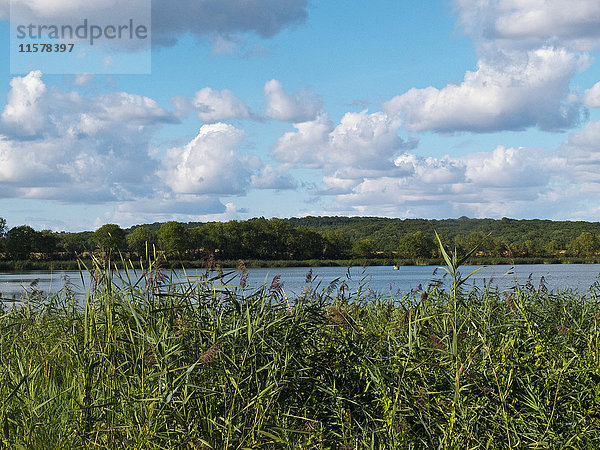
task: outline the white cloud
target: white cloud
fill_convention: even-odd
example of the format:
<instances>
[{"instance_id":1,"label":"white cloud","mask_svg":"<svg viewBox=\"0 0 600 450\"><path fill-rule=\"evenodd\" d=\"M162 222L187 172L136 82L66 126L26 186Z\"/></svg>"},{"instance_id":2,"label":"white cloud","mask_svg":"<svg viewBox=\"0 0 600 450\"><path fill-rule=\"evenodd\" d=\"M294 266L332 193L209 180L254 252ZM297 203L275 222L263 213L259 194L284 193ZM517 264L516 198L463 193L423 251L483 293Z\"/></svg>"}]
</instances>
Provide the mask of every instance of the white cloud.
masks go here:
<instances>
[{"instance_id":1,"label":"white cloud","mask_svg":"<svg viewBox=\"0 0 600 450\"><path fill-rule=\"evenodd\" d=\"M583 101L588 107L595 108L600 108L600 81L591 88L584 91Z\"/></svg>"},{"instance_id":2,"label":"white cloud","mask_svg":"<svg viewBox=\"0 0 600 450\"><path fill-rule=\"evenodd\" d=\"M195 138L183 147L172 148L167 151L162 163L163 167L158 173L163 182L176 193L189 194L235 194L242 193L249 186L251 173L244 165L236 150L243 138L244 133L231 125L220 123L207 125L203 125Z\"/></svg>"},{"instance_id":3,"label":"white cloud","mask_svg":"<svg viewBox=\"0 0 600 450\"><path fill-rule=\"evenodd\" d=\"M517 149L500 146L490 153L478 153L469 155L465 158L466 168L466 179L472 182L480 188L521 188L547 185L549 180L549 171L546 162L540 161L538 152L523 148ZM550 167L557 169L554 158Z\"/></svg>"},{"instance_id":4,"label":"white cloud","mask_svg":"<svg viewBox=\"0 0 600 450\"><path fill-rule=\"evenodd\" d=\"M164 109L154 100L148 97L122 92L85 97L76 92L67 92L43 82L41 72L32 72L26 76L13 78L7 104L0 118L0 198L21 198L51 200L68 204L85 202L90 204L111 203L123 219L132 218L137 214L141 217L200 217L234 215L239 213L232 205L228 208L219 197L244 194L250 189L295 189L298 183L289 173L290 166L266 164L257 156L239 154L245 132L224 123L204 124L196 137L183 146L170 148L163 154L153 141L161 125L176 122L175 116ZM235 98L226 91L203 90L196 97L197 105L209 100L218 105L222 114L240 114L227 107L236 104Z\"/></svg>"},{"instance_id":5,"label":"white cloud","mask_svg":"<svg viewBox=\"0 0 600 450\"><path fill-rule=\"evenodd\" d=\"M396 154L408 147L406 143L398 136L398 130L400 126L400 122L380 112L368 114L365 110L358 113L346 113L342 118L339 125L330 133L326 157L331 163L345 165L360 169L384 169Z\"/></svg>"},{"instance_id":6,"label":"white cloud","mask_svg":"<svg viewBox=\"0 0 600 450\"><path fill-rule=\"evenodd\" d=\"M274 79L267 82L264 87L264 92L266 107L266 117L282 121L299 122L304 122L314 120L317 115L322 109L322 102L320 98L310 90L305 90L292 94L286 94L280 81Z\"/></svg>"},{"instance_id":7,"label":"white cloud","mask_svg":"<svg viewBox=\"0 0 600 450\"><path fill-rule=\"evenodd\" d=\"M251 184L254 189L266 189L285 190L297 188L298 182L293 178L289 172L289 168L286 165L274 166L267 164L260 172L251 176Z\"/></svg>"},{"instance_id":8,"label":"white cloud","mask_svg":"<svg viewBox=\"0 0 600 450\"><path fill-rule=\"evenodd\" d=\"M42 142L28 142L24 145L18 141L12 141L5 137L0 137L0 183L13 183L17 185L27 181L31 175L31 179L30 183L34 185L38 183L42 185L48 182L48 178L55 178L50 170L49 166L54 158L56 143L50 141Z\"/></svg>"},{"instance_id":9,"label":"white cloud","mask_svg":"<svg viewBox=\"0 0 600 450\"><path fill-rule=\"evenodd\" d=\"M462 131L473 132L494 132L508 130L522 130L533 126L548 131L564 130L577 125L585 111L575 95L569 91L570 82L576 72L586 70L592 62L586 51L600 48L600 4L595 0L454 0L455 9L459 17L459 23L472 39L478 55L477 70L466 72L463 82L439 88L411 89L383 104L387 114L399 114L408 130L419 131L431 130L442 133ZM592 103L591 92L586 99Z\"/></svg>"},{"instance_id":10,"label":"white cloud","mask_svg":"<svg viewBox=\"0 0 600 450\"><path fill-rule=\"evenodd\" d=\"M0 117L0 132L14 139L19 137L27 139L46 137L50 136L55 137L76 133L90 134L109 129L134 129L138 126L150 126L155 124L177 122L176 118L159 106L157 102L144 96L122 92L116 92L89 99L84 98L75 92L64 92L54 87L49 90L43 81L41 72L34 71L23 77L16 77L12 79L7 103Z\"/></svg>"},{"instance_id":11,"label":"white cloud","mask_svg":"<svg viewBox=\"0 0 600 450\"><path fill-rule=\"evenodd\" d=\"M97 107L96 114L99 119L104 120L117 121L133 125L149 125L154 123L169 122L177 121L155 101L147 97L123 92L115 92L99 97L96 107Z\"/></svg>"},{"instance_id":12,"label":"white cloud","mask_svg":"<svg viewBox=\"0 0 600 450\"><path fill-rule=\"evenodd\" d=\"M407 143L398 136L400 122L391 118L380 112L369 114L366 110L358 113L346 113L342 118L339 125L334 128L332 123L324 113L313 121L295 124L296 132L288 132L278 139L271 153L272 158L284 163L297 164L309 168L325 168L329 171L344 170L352 173L351 177L360 177L370 171L388 170L393 167L393 158L406 149L415 146L412 142Z\"/></svg>"},{"instance_id":13,"label":"white cloud","mask_svg":"<svg viewBox=\"0 0 600 450\"><path fill-rule=\"evenodd\" d=\"M441 158L425 157L420 157L414 154L407 153L398 157L394 162L396 166L402 169L408 174L425 183L432 185L457 183L465 180L465 166L461 161L453 159L446 155Z\"/></svg>"},{"instance_id":14,"label":"white cloud","mask_svg":"<svg viewBox=\"0 0 600 450\"><path fill-rule=\"evenodd\" d=\"M321 188L314 191L315 195L323 196L326 210L331 213L382 215L401 217L427 217L440 218L464 215L480 217L497 217L510 216L533 217L540 214L551 217L558 212L557 205L561 205L561 211L565 211L572 200L572 189L566 189L571 185L564 173L569 170L566 158L556 151L544 151L533 148L510 148L498 147L494 151L468 154L458 158L447 155L441 158L425 157L409 153L402 154L395 159L394 164L398 169L393 175L374 176L356 179L340 176L340 172L324 176ZM331 196L333 201L329 204L326 196Z\"/></svg>"},{"instance_id":15,"label":"white cloud","mask_svg":"<svg viewBox=\"0 0 600 450\"><path fill-rule=\"evenodd\" d=\"M360 113L347 113L336 127L323 114L318 120L294 125L298 131L287 133L279 139L271 154L277 161L321 170L322 182L311 191L314 197L325 203L324 211L331 213L385 215L404 217L448 217L460 215L500 217L510 215L532 216L532 202L546 202L541 206L537 206L535 211L550 215L557 211L551 209L565 200L565 185L571 184L564 174L569 171L567 159L559 152L532 148L508 148L500 146L490 152L471 153L460 157L445 156L440 158L423 156L405 152L410 146L397 136L399 123L380 112L371 114L364 111Z\"/></svg>"},{"instance_id":16,"label":"white cloud","mask_svg":"<svg viewBox=\"0 0 600 450\"><path fill-rule=\"evenodd\" d=\"M23 77L16 77L12 79L10 83L11 89L8 94L8 102L0 117L0 131L6 133L11 132L20 136L34 136L41 132L46 125L47 118L46 113L47 105L45 96L46 92L46 87L41 78L43 74L39 71L34 71Z\"/></svg>"},{"instance_id":17,"label":"white cloud","mask_svg":"<svg viewBox=\"0 0 600 450\"><path fill-rule=\"evenodd\" d=\"M315 190L315 194L322 195L340 195L345 194L349 192L354 188L361 183L362 180L353 178L343 178L339 176L340 175L336 173L331 176L323 176L323 187Z\"/></svg>"},{"instance_id":18,"label":"white cloud","mask_svg":"<svg viewBox=\"0 0 600 450\"><path fill-rule=\"evenodd\" d=\"M272 157L281 162L297 164L310 168L316 168L321 167L326 159L325 153L328 141L329 134L333 131L333 124L326 114L320 114L315 120L311 121L293 124L297 131L293 132L288 132L278 139L271 153Z\"/></svg>"},{"instance_id":19,"label":"white cloud","mask_svg":"<svg viewBox=\"0 0 600 450\"><path fill-rule=\"evenodd\" d=\"M573 182L582 184L585 190L599 192L600 190L600 122L591 122L587 124L583 130L571 134L567 140L560 148L562 156L566 158L568 166L565 172L565 176L570 178Z\"/></svg>"},{"instance_id":20,"label":"white cloud","mask_svg":"<svg viewBox=\"0 0 600 450\"><path fill-rule=\"evenodd\" d=\"M510 61L504 60L500 66L481 60L475 72L467 72L463 82L458 85L449 85L441 89L430 87L423 89L413 89L383 104L385 113L401 116L406 128L413 131L433 130L440 132L471 131L478 132L488 132L506 130L518 130L533 126L548 130L553 130L571 127L578 121L580 114L580 104L567 102L570 80L582 63L576 56L564 50L544 48L521 55L514 54Z\"/></svg>"},{"instance_id":21,"label":"white cloud","mask_svg":"<svg viewBox=\"0 0 600 450\"><path fill-rule=\"evenodd\" d=\"M433 214L435 215L454 216L450 200L452 196L451 192L440 187L433 189L424 190L424 186L412 178L383 177L374 179L365 179L355 186L348 192L334 196L334 203L338 209L347 211L346 213L366 215L383 215L401 217L429 217Z\"/></svg>"},{"instance_id":22,"label":"white cloud","mask_svg":"<svg viewBox=\"0 0 600 450\"><path fill-rule=\"evenodd\" d=\"M576 51L587 51L600 46L600 4L594 0L455 0L456 9L459 14L461 23L467 31L478 43L491 42L502 48L517 48L534 49L549 45L558 45Z\"/></svg>"},{"instance_id":23,"label":"white cloud","mask_svg":"<svg viewBox=\"0 0 600 450\"><path fill-rule=\"evenodd\" d=\"M0 118L0 184L3 195L17 195L23 197L73 202L78 201L96 202L120 200L151 191L152 176L156 169L156 161L150 157L150 140L160 124L176 120L153 100L146 97L120 92L88 98L83 97L75 92L64 92L54 86L47 87L38 71L23 77L15 77L12 81L7 104Z\"/></svg>"},{"instance_id":24,"label":"white cloud","mask_svg":"<svg viewBox=\"0 0 600 450\"><path fill-rule=\"evenodd\" d=\"M205 87L196 92L193 98L189 99L183 96L176 96L171 98L170 102L174 108L176 117L185 117L191 112L195 112L200 121L207 124L233 119L240 119L251 118L252 114L246 104L234 95L232 91L226 89L219 91L209 87Z\"/></svg>"},{"instance_id":25,"label":"white cloud","mask_svg":"<svg viewBox=\"0 0 600 450\"><path fill-rule=\"evenodd\" d=\"M3 195L6 187L15 189L19 192L10 196L69 202L87 202L92 203L122 200L145 191L151 183L150 178L154 164L148 159L143 147L128 148L126 153L119 148L114 151L95 146L87 139L77 139L66 136L64 137L47 139L43 141L0 141L0 159L2 167L0 171L0 184Z\"/></svg>"},{"instance_id":26,"label":"white cloud","mask_svg":"<svg viewBox=\"0 0 600 450\"><path fill-rule=\"evenodd\" d=\"M226 89L219 91L213 90L207 86L196 93L192 102L192 106L197 113L199 119L205 123L211 123L236 118L248 118L250 115L249 108L230 91Z\"/></svg>"}]
</instances>

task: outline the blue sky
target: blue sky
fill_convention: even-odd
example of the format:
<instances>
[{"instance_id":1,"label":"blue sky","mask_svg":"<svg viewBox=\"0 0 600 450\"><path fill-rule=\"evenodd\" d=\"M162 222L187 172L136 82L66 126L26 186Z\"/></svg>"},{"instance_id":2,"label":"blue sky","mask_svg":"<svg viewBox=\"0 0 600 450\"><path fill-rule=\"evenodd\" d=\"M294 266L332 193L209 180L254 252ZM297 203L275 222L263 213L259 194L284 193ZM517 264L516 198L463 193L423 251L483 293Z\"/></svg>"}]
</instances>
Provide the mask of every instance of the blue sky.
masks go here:
<instances>
[{"instance_id":1,"label":"blue sky","mask_svg":"<svg viewBox=\"0 0 600 450\"><path fill-rule=\"evenodd\" d=\"M595 0L457 0L418 2L396 1L344 2L293 0L154 1L152 5L152 69L150 74L52 74L39 70L11 75L8 2L0 0L0 38L6 58L0 58L0 214L12 226L28 223L37 229L92 230L107 222L124 226L165 220L196 221L315 215L364 215L407 218L494 217L600 220L600 72L597 59L600 46L600 4ZM36 8L41 17L51 17L59 8L62 18L78 20L77 0L15 0ZM110 2L98 0L93 7L101 8Z\"/></svg>"}]
</instances>

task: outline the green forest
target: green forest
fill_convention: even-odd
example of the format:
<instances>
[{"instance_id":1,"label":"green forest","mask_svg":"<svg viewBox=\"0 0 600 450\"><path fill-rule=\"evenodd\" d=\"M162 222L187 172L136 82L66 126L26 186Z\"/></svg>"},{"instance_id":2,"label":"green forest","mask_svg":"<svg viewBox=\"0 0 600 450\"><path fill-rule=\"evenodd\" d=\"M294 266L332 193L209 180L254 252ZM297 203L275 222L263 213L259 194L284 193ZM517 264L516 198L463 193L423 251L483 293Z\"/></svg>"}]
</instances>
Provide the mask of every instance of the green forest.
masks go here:
<instances>
[{"instance_id":1,"label":"green forest","mask_svg":"<svg viewBox=\"0 0 600 450\"><path fill-rule=\"evenodd\" d=\"M0 218L0 268L5 269L63 267L98 255L135 260L155 252L165 256L169 261L185 261L195 265L217 262L224 267L235 265L238 260L250 261L250 265L282 265L303 262L307 265L364 264L436 264L440 257L434 238L437 231L444 244L464 253L478 247L471 260L476 263L525 263L596 262L600 259L600 222L568 221L462 218L439 220L368 217L305 217L284 219L255 218L243 221L197 223L166 222L140 225L125 229L115 224L105 224L95 231L75 232L56 232L49 230L35 230L26 224L8 229L5 219Z\"/></svg>"}]
</instances>

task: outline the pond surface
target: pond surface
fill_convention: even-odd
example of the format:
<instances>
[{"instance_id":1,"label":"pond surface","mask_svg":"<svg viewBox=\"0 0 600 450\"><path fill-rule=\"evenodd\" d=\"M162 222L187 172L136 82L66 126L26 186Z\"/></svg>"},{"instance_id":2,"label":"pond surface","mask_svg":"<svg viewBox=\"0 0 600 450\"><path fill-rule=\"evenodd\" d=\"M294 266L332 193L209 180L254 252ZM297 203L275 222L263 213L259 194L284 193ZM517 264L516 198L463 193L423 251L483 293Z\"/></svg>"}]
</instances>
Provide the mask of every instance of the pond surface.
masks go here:
<instances>
[{"instance_id":1,"label":"pond surface","mask_svg":"<svg viewBox=\"0 0 600 450\"><path fill-rule=\"evenodd\" d=\"M307 285L307 274L311 274L311 284L314 289L318 285L323 290L336 280L334 293L344 281L349 289L355 291L361 283L368 289L384 294L401 295L415 289L425 289L430 283L440 280L447 288L450 278L443 269L432 266L401 266L397 271L390 266L357 267L337 267L307 268L304 267L248 269L248 287L255 288L271 284L273 277L279 275L285 291L288 296L301 293ZM536 289L542 283L550 290L572 290L583 294L599 279L600 265L586 264L558 264L554 265L503 265L485 266L472 276L466 284L467 289L474 285L480 288L487 286L500 290L509 289L517 283L523 286L530 282ZM57 292L65 288L65 284L69 283L74 291L84 295L90 285L89 273L81 275L78 271L33 271L21 273L0 273L0 296L6 299L23 297L25 291L39 290L45 293ZM234 286L239 284L239 272L232 270L225 270L228 285ZM185 275L180 271L166 272L172 276L174 281L185 281ZM205 270L187 271L187 277L192 279L205 274ZM461 273L465 276L481 266L462 266Z\"/></svg>"}]
</instances>

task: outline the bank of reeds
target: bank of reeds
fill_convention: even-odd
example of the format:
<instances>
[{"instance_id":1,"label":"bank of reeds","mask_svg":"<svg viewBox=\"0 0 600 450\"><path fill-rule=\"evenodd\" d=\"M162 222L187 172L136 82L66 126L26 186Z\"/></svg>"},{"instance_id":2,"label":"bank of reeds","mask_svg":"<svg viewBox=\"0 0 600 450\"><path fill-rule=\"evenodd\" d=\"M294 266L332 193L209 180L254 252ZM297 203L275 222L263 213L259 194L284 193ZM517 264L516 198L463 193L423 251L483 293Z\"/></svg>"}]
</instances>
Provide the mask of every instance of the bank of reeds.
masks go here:
<instances>
[{"instance_id":1,"label":"bank of reeds","mask_svg":"<svg viewBox=\"0 0 600 450\"><path fill-rule=\"evenodd\" d=\"M127 279L116 284L110 269L94 267L94 284L85 296L85 306L70 289L49 297L31 291L21 304L3 304L0 314L0 432L2 445L13 449L111 448L167 449L280 448L324 448L347 449L382 448L600 448L600 286L594 285L586 295L516 286L507 292L479 291L464 292L457 259L446 254L453 285L447 292L434 287L398 298L382 297L364 286L349 293L343 279L321 286L307 276L307 289L301 297L288 298L278 277L258 291L246 291L243 271L216 279L202 278L175 285L164 277L158 265L128 271Z\"/></svg>"}]
</instances>

